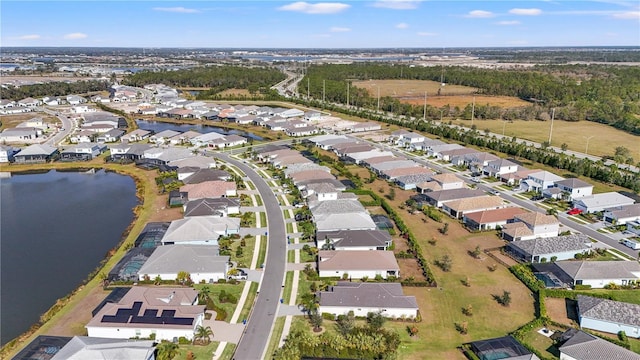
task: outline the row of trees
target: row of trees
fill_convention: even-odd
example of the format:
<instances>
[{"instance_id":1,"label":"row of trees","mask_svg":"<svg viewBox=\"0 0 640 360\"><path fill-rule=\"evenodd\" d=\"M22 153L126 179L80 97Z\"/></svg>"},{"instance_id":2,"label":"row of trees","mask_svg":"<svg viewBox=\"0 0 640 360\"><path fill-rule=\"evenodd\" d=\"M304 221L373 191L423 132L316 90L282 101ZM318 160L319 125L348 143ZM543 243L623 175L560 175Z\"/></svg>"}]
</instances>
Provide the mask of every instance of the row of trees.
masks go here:
<instances>
[{"instance_id":1,"label":"row of trees","mask_svg":"<svg viewBox=\"0 0 640 360\"><path fill-rule=\"evenodd\" d=\"M84 94L92 92L108 90L110 84L106 81L93 81L61 82L49 82L41 84L27 85L18 87L10 86L2 89L2 98L5 99L16 101L29 97L36 98L41 98L47 96L60 96L72 94Z\"/></svg>"},{"instance_id":2,"label":"row of trees","mask_svg":"<svg viewBox=\"0 0 640 360\"><path fill-rule=\"evenodd\" d=\"M572 121L587 120L608 124L635 134L640 134L640 119L635 115L640 114L640 68L625 66L581 65L559 65L541 66L525 69L482 69L467 67L408 67L385 64L358 63L345 65L328 64L310 66L307 75L300 83L298 91L303 94L309 93L311 97L331 102L347 104L347 87L349 87L349 103L358 107L376 108L402 115L423 117L424 107L401 103L397 100L389 97L378 98L370 95L366 89L351 86L351 80L388 79L426 80L439 81L445 73L447 84L463 85L476 88L478 94L513 96L533 102L529 110L502 110L492 107L478 106L477 118L537 118L544 120L552 108L556 109L555 119ZM448 107L436 108L428 107L428 119L435 119L441 115L459 115L460 109ZM523 111L526 117L514 117ZM470 114L471 109L464 109Z\"/></svg>"}]
</instances>

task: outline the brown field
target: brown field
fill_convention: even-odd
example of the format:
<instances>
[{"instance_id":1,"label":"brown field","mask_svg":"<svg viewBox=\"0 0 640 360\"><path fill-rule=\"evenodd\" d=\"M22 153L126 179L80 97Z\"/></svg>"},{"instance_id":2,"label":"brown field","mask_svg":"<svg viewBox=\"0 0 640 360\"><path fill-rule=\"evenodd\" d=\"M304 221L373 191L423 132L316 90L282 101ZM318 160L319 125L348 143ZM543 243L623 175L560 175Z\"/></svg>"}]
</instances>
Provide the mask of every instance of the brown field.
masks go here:
<instances>
[{"instance_id":1,"label":"brown field","mask_svg":"<svg viewBox=\"0 0 640 360\"><path fill-rule=\"evenodd\" d=\"M588 154L597 156L614 155L616 146L623 146L631 151L631 155L636 161L640 161L640 136L629 134L610 126L588 121L571 122L563 121L554 121L552 135L552 145L560 147L562 143L567 143L569 151L586 152L586 141L590 137L588 145ZM504 128L504 135L511 137L513 136L541 143L549 140L551 121L530 121L518 120L506 123L501 120L475 120L474 124L480 132L489 129L492 133L502 134ZM471 126L471 121L459 120L452 123L465 126Z\"/></svg>"},{"instance_id":2,"label":"brown field","mask_svg":"<svg viewBox=\"0 0 640 360\"><path fill-rule=\"evenodd\" d=\"M0 131L6 128L13 128L24 121L39 117L43 118L44 121L54 124L60 121L55 117L46 115L46 114L35 112L31 112L29 113L18 114L12 115L4 115L0 116L0 121L1 123L0 127Z\"/></svg>"},{"instance_id":3,"label":"brown field","mask_svg":"<svg viewBox=\"0 0 640 360\"><path fill-rule=\"evenodd\" d=\"M397 99L404 103L419 105L424 104L425 91L427 94L427 104L436 107L441 107L446 105L464 107L473 102L474 94L477 90L476 88L457 85L447 85L443 87L439 82L424 80L370 80L353 82L354 86L367 89L371 96L377 96L378 86L380 90L380 96L389 96ZM531 104L516 97L498 96L491 96L475 95L476 104L499 106L505 108L531 105Z\"/></svg>"}]
</instances>

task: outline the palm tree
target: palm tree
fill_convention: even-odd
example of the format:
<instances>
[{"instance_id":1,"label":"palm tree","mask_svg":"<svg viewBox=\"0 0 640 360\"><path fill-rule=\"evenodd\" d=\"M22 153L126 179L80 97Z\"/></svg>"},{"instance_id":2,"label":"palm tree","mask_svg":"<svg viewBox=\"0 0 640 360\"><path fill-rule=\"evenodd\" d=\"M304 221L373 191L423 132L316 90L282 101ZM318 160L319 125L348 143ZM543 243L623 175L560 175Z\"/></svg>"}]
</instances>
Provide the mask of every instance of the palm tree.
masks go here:
<instances>
[{"instance_id":1,"label":"palm tree","mask_svg":"<svg viewBox=\"0 0 640 360\"><path fill-rule=\"evenodd\" d=\"M202 340L208 344L211 340L210 337L213 336L213 332L210 326L202 327L204 326L198 325L196 329L194 338L194 342L198 340Z\"/></svg>"},{"instance_id":2,"label":"palm tree","mask_svg":"<svg viewBox=\"0 0 640 360\"><path fill-rule=\"evenodd\" d=\"M301 297L301 301L299 305L303 307L307 313L311 316L312 313L317 310L318 306L318 304L316 301L315 295L309 292L310 293L304 293Z\"/></svg>"},{"instance_id":3,"label":"palm tree","mask_svg":"<svg viewBox=\"0 0 640 360\"><path fill-rule=\"evenodd\" d=\"M204 286L200 291L199 296L199 300L202 302L206 302L209 297L211 290L208 286Z\"/></svg>"},{"instance_id":4,"label":"palm tree","mask_svg":"<svg viewBox=\"0 0 640 360\"><path fill-rule=\"evenodd\" d=\"M163 342L157 346L157 352L158 356L155 358L158 360L169 360L174 358L177 354L179 346L176 344L169 342Z\"/></svg>"}]
</instances>

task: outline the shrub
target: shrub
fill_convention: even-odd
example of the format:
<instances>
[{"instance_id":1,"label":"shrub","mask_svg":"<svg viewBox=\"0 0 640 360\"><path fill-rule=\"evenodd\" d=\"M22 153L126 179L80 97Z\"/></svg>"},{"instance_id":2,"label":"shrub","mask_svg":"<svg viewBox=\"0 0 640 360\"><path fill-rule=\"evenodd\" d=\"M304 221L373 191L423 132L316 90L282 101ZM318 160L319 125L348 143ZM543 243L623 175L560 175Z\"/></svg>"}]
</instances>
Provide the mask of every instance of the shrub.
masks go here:
<instances>
[{"instance_id":1,"label":"shrub","mask_svg":"<svg viewBox=\"0 0 640 360\"><path fill-rule=\"evenodd\" d=\"M334 314L330 313L323 312L321 315L323 319L331 321L334 321L336 318Z\"/></svg>"},{"instance_id":2,"label":"shrub","mask_svg":"<svg viewBox=\"0 0 640 360\"><path fill-rule=\"evenodd\" d=\"M454 324L456 329L459 333L464 335L468 333L468 324L465 320L465 322L457 323Z\"/></svg>"},{"instance_id":3,"label":"shrub","mask_svg":"<svg viewBox=\"0 0 640 360\"><path fill-rule=\"evenodd\" d=\"M191 341L185 337L183 336L182 336L178 338L178 343L181 345L186 345L191 344Z\"/></svg>"}]
</instances>

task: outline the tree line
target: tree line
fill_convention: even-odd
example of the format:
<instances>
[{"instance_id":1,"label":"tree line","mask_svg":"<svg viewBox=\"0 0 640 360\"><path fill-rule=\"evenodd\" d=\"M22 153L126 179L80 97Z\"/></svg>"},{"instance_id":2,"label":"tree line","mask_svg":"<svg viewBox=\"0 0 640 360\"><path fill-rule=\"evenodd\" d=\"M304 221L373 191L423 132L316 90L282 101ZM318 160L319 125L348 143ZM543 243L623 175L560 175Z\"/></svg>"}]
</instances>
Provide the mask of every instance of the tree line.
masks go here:
<instances>
[{"instance_id":1,"label":"tree line","mask_svg":"<svg viewBox=\"0 0 640 360\"><path fill-rule=\"evenodd\" d=\"M331 64L310 66L298 89L301 94L309 93L311 97L331 102L347 104L347 86L350 94L349 103L354 106L389 111L402 115L423 117L423 106L404 104L393 98L373 96L366 90L352 85L352 80L387 79L424 80L441 81L443 77L447 84L461 85L476 88L476 94L500 96L513 96L529 101L531 105L516 109L503 109L489 106L477 106L476 113L477 118L532 119L548 120L551 109L555 109L555 119L570 121L587 120L611 125L625 131L640 135L640 74L640 68L629 66L581 65L539 65L529 68L503 69L484 69L469 67L413 67L390 64L359 63L355 64ZM440 108L428 107L428 119L436 119L442 115L471 117L471 104L464 109L447 106Z\"/></svg>"},{"instance_id":2,"label":"tree line","mask_svg":"<svg viewBox=\"0 0 640 360\"><path fill-rule=\"evenodd\" d=\"M47 96L65 96L69 94L84 94L97 91L105 91L109 89L109 83L105 81L98 81L93 80L89 81L65 82L49 82L41 84L27 85L18 87L12 86L8 86L2 90L2 98L17 101L28 97L37 98L41 98Z\"/></svg>"}]
</instances>

